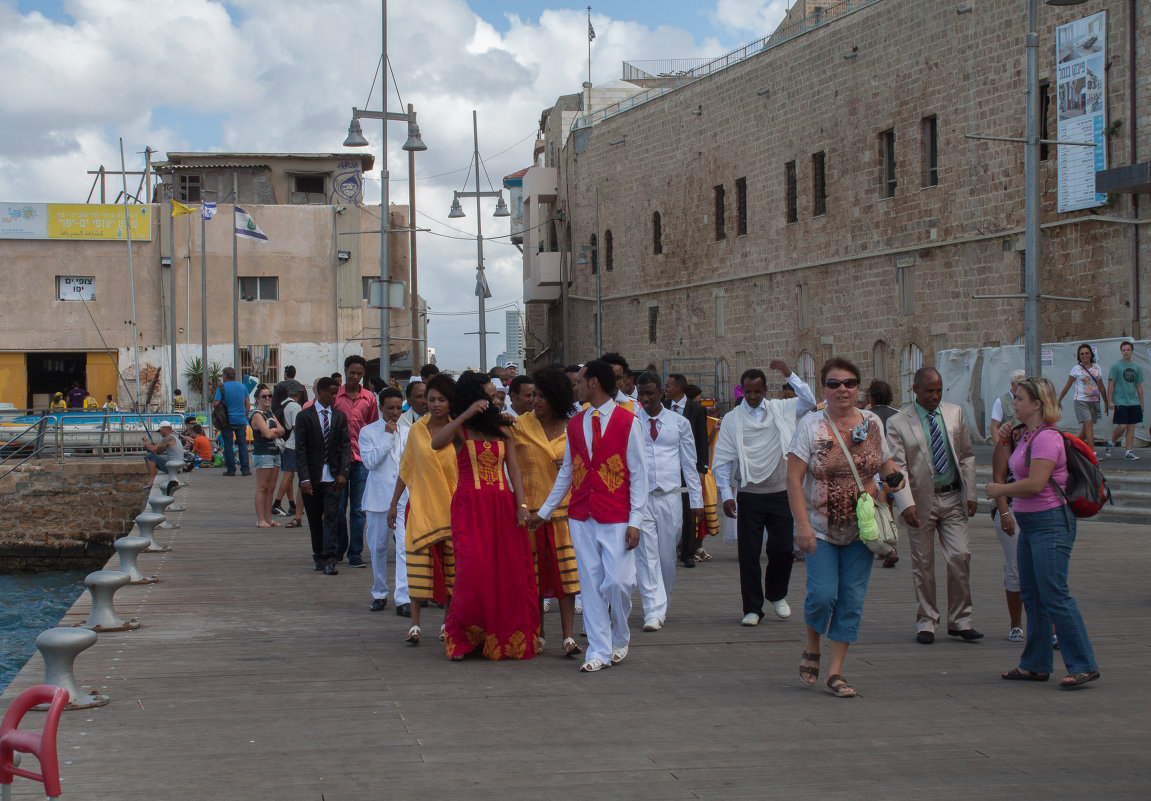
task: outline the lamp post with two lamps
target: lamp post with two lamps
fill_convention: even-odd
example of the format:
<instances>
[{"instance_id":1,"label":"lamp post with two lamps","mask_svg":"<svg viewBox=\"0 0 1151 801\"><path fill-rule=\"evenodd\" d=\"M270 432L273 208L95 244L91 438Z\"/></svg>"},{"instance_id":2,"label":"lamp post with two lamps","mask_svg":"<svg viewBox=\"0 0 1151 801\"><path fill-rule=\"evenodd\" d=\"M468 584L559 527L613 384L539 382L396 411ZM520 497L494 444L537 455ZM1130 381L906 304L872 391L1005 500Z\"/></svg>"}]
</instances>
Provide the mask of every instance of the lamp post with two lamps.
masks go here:
<instances>
[{"instance_id":1,"label":"lamp post with two lamps","mask_svg":"<svg viewBox=\"0 0 1151 801\"><path fill-rule=\"evenodd\" d=\"M376 119L382 121L381 174L380 255L380 282L384 291L380 311L380 376L387 385L391 379L390 336L390 322L391 294L388 290L390 283L388 238L389 230L389 174L387 165L388 147L387 125L389 121L402 121L408 124L408 138L402 149L409 152L423 151L427 149L421 138L413 107L409 103L407 113L388 112L387 76L389 67L387 55L387 0L381 0L382 12L382 55L381 59L382 89L382 112L375 112L353 108L353 116L343 146L348 147L365 147L370 143L363 135L359 119ZM417 368L413 341L412 356L413 370ZM414 228L414 220L409 220L409 228ZM415 177L409 173L409 182ZM415 326L411 334L416 335Z\"/></svg>"},{"instance_id":2,"label":"lamp post with two lamps","mask_svg":"<svg viewBox=\"0 0 1151 801\"><path fill-rule=\"evenodd\" d=\"M487 371L487 361L485 300L488 295L487 283L484 273L482 225L480 214L480 198L497 198L497 204L493 217L509 217L510 213L502 195L502 191L480 191L480 164L478 144L478 129L477 112L473 109L474 165L476 190L471 192L455 191L452 206L448 216L453 219L462 218L466 216L459 201L460 198L475 198L477 218L477 279L476 293L478 297L479 331L479 371Z\"/></svg>"}]
</instances>

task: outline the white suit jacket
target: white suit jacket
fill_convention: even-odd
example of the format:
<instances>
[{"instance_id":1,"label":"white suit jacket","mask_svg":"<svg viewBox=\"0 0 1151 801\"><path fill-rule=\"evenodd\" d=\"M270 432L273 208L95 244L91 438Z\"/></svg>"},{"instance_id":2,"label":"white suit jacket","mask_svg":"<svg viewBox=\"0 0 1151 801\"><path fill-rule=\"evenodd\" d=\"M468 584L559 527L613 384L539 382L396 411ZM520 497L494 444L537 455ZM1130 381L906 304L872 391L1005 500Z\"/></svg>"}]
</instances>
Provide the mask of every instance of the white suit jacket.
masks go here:
<instances>
[{"instance_id":1,"label":"white suit jacket","mask_svg":"<svg viewBox=\"0 0 1151 801\"><path fill-rule=\"evenodd\" d=\"M358 437L362 462L369 471L362 500L362 510L374 512L385 512L389 510L398 477L400 459L411 428L398 426L394 434L386 431L386 422L381 419L362 428ZM401 507L405 501L401 498Z\"/></svg>"},{"instance_id":2,"label":"white suit jacket","mask_svg":"<svg viewBox=\"0 0 1151 801\"><path fill-rule=\"evenodd\" d=\"M895 467L907 477L908 485L895 496L895 507L900 512L913 505L918 507L921 518L930 513L934 492L933 474L930 448L914 405L909 405L887 421L886 435L892 449ZM955 404L941 401L938 411L942 414L953 457L962 486L965 501L976 501L975 462L971 439L965 423L962 408Z\"/></svg>"}]
</instances>

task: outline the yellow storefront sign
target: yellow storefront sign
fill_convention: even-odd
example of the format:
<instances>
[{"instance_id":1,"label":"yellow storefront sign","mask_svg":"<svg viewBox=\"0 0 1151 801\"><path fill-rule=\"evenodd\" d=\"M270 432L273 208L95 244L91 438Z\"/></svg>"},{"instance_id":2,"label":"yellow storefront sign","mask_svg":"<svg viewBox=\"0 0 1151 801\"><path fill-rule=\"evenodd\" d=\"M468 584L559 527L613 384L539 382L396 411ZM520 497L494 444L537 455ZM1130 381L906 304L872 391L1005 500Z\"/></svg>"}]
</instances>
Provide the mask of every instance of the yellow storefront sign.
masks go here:
<instances>
[{"instance_id":1,"label":"yellow storefront sign","mask_svg":"<svg viewBox=\"0 0 1151 801\"><path fill-rule=\"evenodd\" d=\"M123 206L95 204L47 204L47 235L49 239L94 240L125 240L125 211ZM136 241L151 241L151 216L150 207L146 205L128 205L128 215L131 226L131 240Z\"/></svg>"}]
</instances>

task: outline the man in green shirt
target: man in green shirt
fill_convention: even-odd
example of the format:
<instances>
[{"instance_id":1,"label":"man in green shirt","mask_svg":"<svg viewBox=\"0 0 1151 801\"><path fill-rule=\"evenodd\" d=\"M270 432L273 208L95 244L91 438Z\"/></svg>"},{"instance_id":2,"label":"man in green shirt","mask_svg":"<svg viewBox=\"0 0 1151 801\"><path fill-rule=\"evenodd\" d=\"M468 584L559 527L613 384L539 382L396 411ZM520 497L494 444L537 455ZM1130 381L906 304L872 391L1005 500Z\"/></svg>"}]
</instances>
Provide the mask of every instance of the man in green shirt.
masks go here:
<instances>
[{"instance_id":1,"label":"man in green shirt","mask_svg":"<svg viewBox=\"0 0 1151 801\"><path fill-rule=\"evenodd\" d=\"M1135 425L1143 421L1143 376L1141 368L1132 361L1134 346L1132 342L1126 341L1120 344L1121 359L1111 366L1108 378L1108 396L1112 398L1114 409L1113 422L1115 426L1106 446L1106 456L1110 456L1121 435L1125 433L1125 451L1124 458L1128 460L1138 460L1132 449L1134 443Z\"/></svg>"}]
</instances>

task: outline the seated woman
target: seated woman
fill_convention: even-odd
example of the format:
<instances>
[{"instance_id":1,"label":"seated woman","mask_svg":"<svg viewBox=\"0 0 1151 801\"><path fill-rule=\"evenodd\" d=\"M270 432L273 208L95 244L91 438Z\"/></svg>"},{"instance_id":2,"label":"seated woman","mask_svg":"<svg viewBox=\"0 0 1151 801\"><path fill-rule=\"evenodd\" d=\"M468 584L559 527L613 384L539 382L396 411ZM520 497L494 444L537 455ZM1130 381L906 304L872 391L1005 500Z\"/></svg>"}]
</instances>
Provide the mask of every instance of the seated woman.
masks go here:
<instances>
[{"instance_id":1,"label":"seated woman","mask_svg":"<svg viewBox=\"0 0 1151 801\"><path fill-rule=\"evenodd\" d=\"M504 427L489 376L467 370L459 377L451 407L453 419L432 437L431 446L437 450L455 446L459 480L451 505L451 531L456 563L452 603L446 617L445 644L449 658L457 660L476 650L489 659L530 659L537 653L540 618L531 546L525 523L529 514L516 449L511 446L510 430Z\"/></svg>"}]
</instances>

